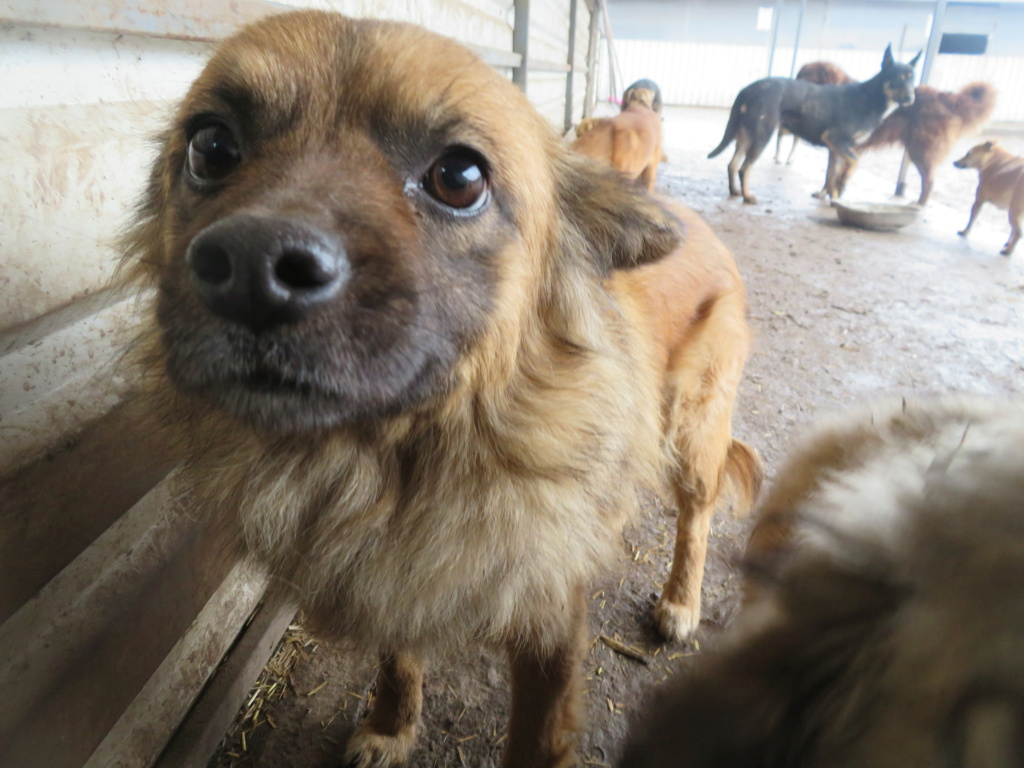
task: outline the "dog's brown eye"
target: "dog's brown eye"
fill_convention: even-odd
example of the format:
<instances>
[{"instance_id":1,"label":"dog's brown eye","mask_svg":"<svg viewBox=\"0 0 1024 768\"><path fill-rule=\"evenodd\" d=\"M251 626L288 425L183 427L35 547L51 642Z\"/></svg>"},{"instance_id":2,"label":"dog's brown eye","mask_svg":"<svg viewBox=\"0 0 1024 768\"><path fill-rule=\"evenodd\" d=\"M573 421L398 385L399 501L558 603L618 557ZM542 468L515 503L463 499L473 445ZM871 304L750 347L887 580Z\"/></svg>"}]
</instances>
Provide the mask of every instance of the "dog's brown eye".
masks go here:
<instances>
[{"instance_id":1,"label":"dog's brown eye","mask_svg":"<svg viewBox=\"0 0 1024 768\"><path fill-rule=\"evenodd\" d=\"M445 205L463 211L478 208L486 201L488 186L482 160L469 150L456 150L443 155L429 169L424 179L424 187L430 195Z\"/></svg>"},{"instance_id":2,"label":"dog's brown eye","mask_svg":"<svg viewBox=\"0 0 1024 768\"><path fill-rule=\"evenodd\" d=\"M189 142L187 163L189 171L194 178L204 181L218 180L226 176L240 161L240 151L233 133L223 124L212 124L200 129L193 134Z\"/></svg>"}]
</instances>

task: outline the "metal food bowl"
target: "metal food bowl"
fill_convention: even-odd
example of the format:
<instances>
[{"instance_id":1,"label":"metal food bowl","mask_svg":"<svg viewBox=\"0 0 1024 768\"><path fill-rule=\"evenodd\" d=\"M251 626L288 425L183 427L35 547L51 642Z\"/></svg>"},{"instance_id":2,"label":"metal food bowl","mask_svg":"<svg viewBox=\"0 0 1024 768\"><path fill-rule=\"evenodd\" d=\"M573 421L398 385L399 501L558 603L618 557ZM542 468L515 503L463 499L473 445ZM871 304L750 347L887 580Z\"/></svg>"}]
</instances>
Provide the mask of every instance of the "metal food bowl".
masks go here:
<instances>
[{"instance_id":1,"label":"metal food bowl","mask_svg":"<svg viewBox=\"0 0 1024 768\"><path fill-rule=\"evenodd\" d=\"M899 229L912 223L917 218L921 206L884 203L833 201L832 205L836 208L839 220L846 225L881 231L891 231Z\"/></svg>"}]
</instances>

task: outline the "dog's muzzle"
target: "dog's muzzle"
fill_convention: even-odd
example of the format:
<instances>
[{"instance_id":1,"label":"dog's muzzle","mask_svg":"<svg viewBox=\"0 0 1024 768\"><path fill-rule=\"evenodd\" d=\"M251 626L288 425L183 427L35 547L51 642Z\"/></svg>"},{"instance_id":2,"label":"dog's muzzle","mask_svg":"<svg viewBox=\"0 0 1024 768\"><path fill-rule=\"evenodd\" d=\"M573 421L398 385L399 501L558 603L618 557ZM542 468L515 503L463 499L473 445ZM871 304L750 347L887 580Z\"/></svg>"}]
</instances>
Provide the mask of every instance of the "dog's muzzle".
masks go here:
<instances>
[{"instance_id":1,"label":"dog's muzzle","mask_svg":"<svg viewBox=\"0 0 1024 768\"><path fill-rule=\"evenodd\" d=\"M335 239L306 222L285 217L250 214L234 215L214 223L197 234L188 247L186 257L199 298L211 312L232 322L258 330L301 320L338 294L349 280L351 269L344 247Z\"/></svg>"}]
</instances>

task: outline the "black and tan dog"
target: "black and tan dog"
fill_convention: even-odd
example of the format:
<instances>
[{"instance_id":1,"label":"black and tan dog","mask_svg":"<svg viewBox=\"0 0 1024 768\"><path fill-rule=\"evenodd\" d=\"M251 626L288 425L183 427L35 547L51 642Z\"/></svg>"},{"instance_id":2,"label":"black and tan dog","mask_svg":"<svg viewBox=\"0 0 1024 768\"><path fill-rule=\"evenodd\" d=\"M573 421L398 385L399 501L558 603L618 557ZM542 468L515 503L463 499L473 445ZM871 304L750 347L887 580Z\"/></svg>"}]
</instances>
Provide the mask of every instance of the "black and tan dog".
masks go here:
<instances>
[{"instance_id":1,"label":"black and tan dog","mask_svg":"<svg viewBox=\"0 0 1024 768\"><path fill-rule=\"evenodd\" d=\"M796 79L803 80L820 85L837 85L855 82L855 79L851 77L836 64L826 61L812 61L802 66L796 75ZM790 134L781 124L778 131L774 161L778 164L780 160L783 137ZM794 136L789 154L786 160L787 166L791 163L799 141L798 137Z\"/></svg>"},{"instance_id":2,"label":"black and tan dog","mask_svg":"<svg viewBox=\"0 0 1024 768\"><path fill-rule=\"evenodd\" d=\"M453 41L409 25L298 11L268 18L224 42L190 90L165 135L137 221L126 240L132 276L157 290L151 327L140 343L154 396L184 431L189 457L181 476L199 508L303 605L313 628L381 651L375 708L346 746L350 764L386 768L406 760L419 727L423 654L475 641L507 650L513 687L506 767L550 768L571 763L587 584L619 557L623 525L641 487L671 486L679 506L679 535L673 571L656 610L661 628L671 637L685 637L699 622L701 581L710 516L726 475L749 497L756 493L760 465L750 448L730 436L731 409L749 344L743 285L730 253L693 211L667 206L569 149L512 84Z\"/></svg>"},{"instance_id":3,"label":"black and tan dog","mask_svg":"<svg viewBox=\"0 0 1024 768\"><path fill-rule=\"evenodd\" d=\"M795 448L767 496L748 549L757 583L721 648L705 657L641 719L619 768L905 768L909 766L1024 766L1024 484L1024 403L940 398L912 404L884 404L823 423Z\"/></svg>"},{"instance_id":4,"label":"black and tan dog","mask_svg":"<svg viewBox=\"0 0 1024 768\"><path fill-rule=\"evenodd\" d=\"M741 195L746 203L756 203L756 198L749 191L749 172L779 126L814 146L826 146L829 150L829 162L824 188L815 196L838 198L841 194L842 160L857 160L853 148L879 125L890 107L912 103L914 96L914 69L920 53L907 64L896 63L888 46L880 72L864 82L835 85L818 85L807 81L776 77L759 80L743 88L735 99L722 141L707 157L714 158L735 140L736 148L728 166L729 196ZM736 182L738 168L739 188Z\"/></svg>"}]
</instances>

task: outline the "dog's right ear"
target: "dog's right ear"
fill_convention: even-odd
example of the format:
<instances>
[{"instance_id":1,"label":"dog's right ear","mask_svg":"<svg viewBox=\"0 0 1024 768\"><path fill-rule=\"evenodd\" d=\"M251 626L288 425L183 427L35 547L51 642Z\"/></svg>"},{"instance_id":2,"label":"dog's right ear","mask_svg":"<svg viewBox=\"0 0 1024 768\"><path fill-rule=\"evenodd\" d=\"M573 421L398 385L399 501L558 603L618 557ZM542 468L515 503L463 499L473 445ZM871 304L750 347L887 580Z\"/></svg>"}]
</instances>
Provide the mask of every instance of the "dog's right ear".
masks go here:
<instances>
[{"instance_id":1,"label":"dog's right ear","mask_svg":"<svg viewBox=\"0 0 1024 768\"><path fill-rule=\"evenodd\" d=\"M640 266L659 260L671 252L681 243L683 236L683 223L655 198L629 183L616 171L605 168L579 155L569 154L565 159L559 185L559 196L563 214L570 225L570 234L582 237L590 254L603 272ZM566 243L566 247L573 248L574 244Z\"/></svg>"},{"instance_id":2,"label":"dog's right ear","mask_svg":"<svg viewBox=\"0 0 1024 768\"><path fill-rule=\"evenodd\" d=\"M885 51L883 56L882 67L884 69L891 67L895 63L893 55L891 49L891 42L887 47Z\"/></svg>"}]
</instances>

